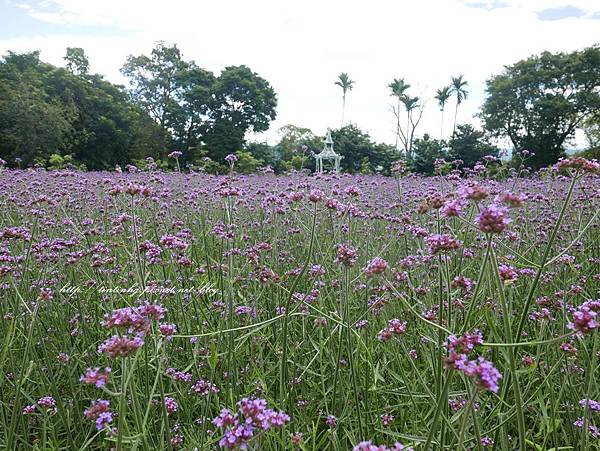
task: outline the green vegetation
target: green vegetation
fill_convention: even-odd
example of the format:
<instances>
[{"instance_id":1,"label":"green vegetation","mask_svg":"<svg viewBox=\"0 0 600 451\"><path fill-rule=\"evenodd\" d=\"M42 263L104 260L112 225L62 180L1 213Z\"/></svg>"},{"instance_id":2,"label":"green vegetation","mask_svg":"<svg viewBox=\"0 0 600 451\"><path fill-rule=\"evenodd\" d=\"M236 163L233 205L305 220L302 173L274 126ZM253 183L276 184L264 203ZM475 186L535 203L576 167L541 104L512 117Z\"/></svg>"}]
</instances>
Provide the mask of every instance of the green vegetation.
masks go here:
<instances>
[{"instance_id":1,"label":"green vegetation","mask_svg":"<svg viewBox=\"0 0 600 451\"><path fill-rule=\"evenodd\" d=\"M64 69L42 62L38 52L20 54L9 52L0 63L0 158L12 167L44 166L48 168L71 167L104 170L133 163L144 167L146 157L159 167L176 170L194 169L214 173L228 172L224 158L230 154L242 155L238 170L254 171L267 166L277 173L314 168L311 155L322 150L322 137L305 127L289 124L280 129L280 141L274 145L246 141L247 132L265 132L276 117L277 96L270 83L246 66L227 66L217 75L185 59L177 46L159 42L149 55L130 55L121 69L128 80L128 87L116 85L89 71L90 63L82 48L67 48ZM440 111L440 139L418 133L427 100L424 95L414 96L405 78L396 78L388 85L393 101L395 145L374 142L357 124L344 123L346 97L356 84L347 73L340 74L335 84L342 89L342 126L332 132L336 151L343 155L343 171L358 173L389 172L393 161L403 159L416 172L432 174L437 160L455 161L455 166L473 168L485 155L499 156L494 141L509 140L514 148L514 155L527 151L530 155L525 164L536 169L555 163L565 152L565 145L571 142L577 130L583 130L590 148L581 154L589 158L597 158L600 146L600 48L595 46L570 53L543 53L518 62L487 81L487 95L480 113L483 131L458 122L459 108L468 98L468 84L463 75L452 77L448 85L436 90L434 97ZM452 133L444 134L444 114L449 104L455 106ZM173 151L182 153L176 160L168 157Z\"/></svg>"}]
</instances>

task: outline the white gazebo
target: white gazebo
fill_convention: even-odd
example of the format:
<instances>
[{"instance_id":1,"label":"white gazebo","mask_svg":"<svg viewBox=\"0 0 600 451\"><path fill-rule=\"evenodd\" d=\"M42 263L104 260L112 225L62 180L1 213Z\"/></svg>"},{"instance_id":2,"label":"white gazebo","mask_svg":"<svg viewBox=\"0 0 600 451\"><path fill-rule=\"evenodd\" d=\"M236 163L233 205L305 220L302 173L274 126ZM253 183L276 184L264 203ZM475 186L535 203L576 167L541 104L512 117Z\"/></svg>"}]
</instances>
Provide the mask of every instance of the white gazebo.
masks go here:
<instances>
[{"instance_id":1,"label":"white gazebo","mask_svg":"<svg viewBox=\"0 0 600 451\"><path fill-rule=\"evenodd\" d=\"M330 161L334 161L334 171L339 173L340 167L340 162L343 157L335 152L333 146L333 141L331 135L331 131L332 130L328 129L326 137L324 141L324 147L322 151L314 156L316 160L316 173L323 173L323 160Z\"/></svg>"}]
</instances>

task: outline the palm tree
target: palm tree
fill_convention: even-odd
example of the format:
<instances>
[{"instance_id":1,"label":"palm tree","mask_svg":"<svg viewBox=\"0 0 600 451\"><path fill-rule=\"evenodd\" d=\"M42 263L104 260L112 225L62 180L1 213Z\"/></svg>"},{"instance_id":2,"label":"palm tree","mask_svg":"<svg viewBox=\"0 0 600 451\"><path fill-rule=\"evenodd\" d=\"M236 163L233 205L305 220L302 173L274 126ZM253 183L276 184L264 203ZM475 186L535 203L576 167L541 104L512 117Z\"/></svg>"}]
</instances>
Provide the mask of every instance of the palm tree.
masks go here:
<instances>
[{"instance_id":1,"label":"palm tree","mask_svg":"<svg viewBox=\"0 0 600 451\"><path fill-rule=\"evenodd\" d=\"M438 104L440 108L441 114L441 128L440 139L443 139L443 134L444 114L446 102L450 98L452 94L452 90L451 86L447 86L440 89L436 90L436 94L435 99L438 100Z\"/></svg>"},{"instance_id":2,"label":"palm tree","mask_svg":"<svg viewBox=\"0 0 600 451\"><path fill-rule=\"evenodd\" d=\"M462 102L462 101L467 99L468 91L464 87L468 84L463 78L462 74L457 77L452 77L451 90L456 96L456 103L454 123L453 134L455 133L456 129L456 124L458 107Z\"/></svg>"},{"instance_id":3,"label":"palm tree","mask_svg":"<svg viewBox=\"0 0 600 451\"><path fill-rule=\"evenodd\" d=\"M413 122L412 117L412 112L420 106L419 101L419 97L412 97L404 95L401 100L407 113L407 121L406 138L405 147L406 157L410 159L412 156L412 145L414 133L416 126ZM413 126L411 131L411 122Z\"/></svg>"},{"instance_id":4,"label":"palm tree","mask_svg":"<svg viewBox=\"0 0 600 451\"><path fill-rule=\"evenodd\" d=\"M346 95L347 91L353 90L354 81L350 79L347 73L343 73L338 76L338 80L334 84L341 87L343 92L343 97L342 120L342 128L344 124L344 117L345 107Z\"/></svg>"},{"instance_id":5,"label":"palm tree","mask_svg":"<svg viewBox=\"0 0 600 451\"><path fill-rule=\"evenodd\" d=\"M390 94L398 99L396 115L397 119L396 140L396 149L398 149L398 143L400 132L400 106L402 102L402 99L406 96L405 93L410 86L410 85L405 82L403 78L398 79L394 79L388 86L393 94Z\"/></svg>"}]
</instances>

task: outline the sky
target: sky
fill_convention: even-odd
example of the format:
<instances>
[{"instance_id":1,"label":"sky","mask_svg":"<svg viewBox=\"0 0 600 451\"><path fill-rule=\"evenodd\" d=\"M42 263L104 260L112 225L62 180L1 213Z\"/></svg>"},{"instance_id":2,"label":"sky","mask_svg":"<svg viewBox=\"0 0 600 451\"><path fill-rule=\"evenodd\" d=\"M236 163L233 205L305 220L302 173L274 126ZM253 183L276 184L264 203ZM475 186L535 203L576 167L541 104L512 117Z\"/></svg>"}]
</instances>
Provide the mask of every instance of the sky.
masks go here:
<instances>
[{"instance_id":1,"label":"sky","mask_svg":"<svg viewBox=\"0 0 600 451\"><path fill-rule=\"evenodd\" d=\"M423 119L416 133L439 137L441 113L434 98L435 90L449 84L452 76L463 74L468 83L468 98L459 107L458 122L478 125L477 113L485 96L485 81L508 65L543 51L574 51L600 42L600 0L272 0L160 0L102 0L0 0L0 53L40 50L43 61L63 66L66 47L82 47L90 60L92 72L102 73L110 81L121 84L127 83L119 71L128 55L148 54L158 41L179 45L184 57L217 74L226 66L245 64L271 83L278 96L277 118L267 132L247 137L255 141L277 142L279 128L287 123L309 128L323 136L328 127L337 128L341 125L342 91L334 83L340 73L345 72L355 81L353 90L347 94L345 121L356 124L378 141L394 144L395 121L388 84L395 78L403 78L412 85L409 95L421 97L425 103ZM452 133L454 102L448 102L443 137Z\"/></svg>"}]
</instances>

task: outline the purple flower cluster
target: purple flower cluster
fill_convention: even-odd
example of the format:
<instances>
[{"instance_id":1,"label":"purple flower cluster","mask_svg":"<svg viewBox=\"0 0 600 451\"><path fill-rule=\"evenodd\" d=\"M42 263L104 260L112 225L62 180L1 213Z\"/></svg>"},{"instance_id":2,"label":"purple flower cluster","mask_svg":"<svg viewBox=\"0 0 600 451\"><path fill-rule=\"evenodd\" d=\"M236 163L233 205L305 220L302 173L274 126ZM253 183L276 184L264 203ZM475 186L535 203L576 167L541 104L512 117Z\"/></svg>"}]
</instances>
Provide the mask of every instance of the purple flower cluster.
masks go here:
<instances>
[{"instance_id":1,"label":"purple flower cluster","mask_svg":"<svg viewBox=\"0 0 600 451\"><path fill-rule=\"evenodd\" d=\"M97 399L99 400L92 401L91 407L85 410L84 413L85 418L95 421L97 431L98 430L102 430L107 425L112 422L113 416L112 412L109 409L111 403L107 400Z\"/></svg>"},{"instance_id":2,"label":"purple flower cluster","mask_svg":"<svg viewBox=\"0 0 600 451\"><path fill-rule=\"evenodd\" d=\"M80 377L80 381L81 381L87 384L94 385L98 388L104 387L108 380L110 374L112 370L110 367L106 367L102 372L99 368L88 368L85 374Z\"/></svg>"},{"instance_id":3,"label":"purple flower cluster","mask_svg":"<svg viewBox=\"0 0 600 451\"><path fill-rule=\"evenodd\" d=\"M367 277L371 277L377 274L383 273L388 267L388 262L380 257L376 257L371 260L363 270Z\"/></svg>"},{"instance_id":4,"label":"purple flower cluster","mask_svg":"<svg viewBox=\"0 0 600 451\"><path fill-rule=\"evenodd\" d=\"M439 252L457 250L463 243L459 240L454 238L448 235L442 234L435 234L427 237L425 240L431 254L435 255Z\"/></svg>"},{"instance_id":5,"label":"purple flower cluster","mask_svg":"<svg viewBox=\"0 0 600 451\"><path fill-rule=\"evenodd\" d=\"M463 198L478 201L487 198L489 194L488 190L484 187L475 183L469 183L458 190L459 195Z\"/></svg>"},{"instance_id":6,"label":"purple flower cluster","mask_svg":"<svg viewBox=\"0 0 600 451\"><path fill-rule=\"evenodd\" d=\"M498 268L500 277L503 282L508 285L513 283L518 279L518 274L512 266L501 264Z\"/></svg>"},{"instance_id":7,"label":"purple flower cluster","mask_svg":"<svg viewBox=\"0 0 600 451\"><path fill-rule=\"evenodd\" d=\"M192 374L185 372L176 370L175 368L167 368L164 373L176 380L184 382L189 383L192 381Z\"/></svg>"},{"instance_id":8,"label":"purple flower cluster","mask_svg":"<svg viewBox=\"0 0 600 451\"><path fill-rule=\"evenodd\" d=\"M600 403L594 400L590 399L583 399L579 401L579 403L580 407L584 409L587 407L592 411L598 413L600 413Z\"/></svg>"},{"instance_id":9,"label":"purple flower cluster","mask_svg":"<svg viewBox=\"0 0 600 451\"><path fill-rule=\"evenodd\" d=\"M568 159L560 158L558 162L555 166L556 169L560 171L561 170L571 169L583 172L594 173L600 172L600 164L597 160L593 159L589 160L585 158L581 157L575 157Z\"/></svg>"},{"instance_id":10,"label":"purple flower cluster","mask_svg":"<svg viewBox=\"0 0 600 451\"><path fill-rule=\"evenodd\" d=\"M191 388L190 391L193 393L198 394L202 396L207 396L211 393L219 393L219 388L212 383L202 379L198 379Z\"/></svg>"},{"instance_id":11,"label":"purple flower cluster","mask_svg":"<svg viewBox=\"0 0 600 451\"><path fill-rule=\"evenodd\" d=\"M440 211L441 211L442 216L447 217L456 217L460 215L465 205L463 199L455 199L445 202Z\"/></svg>"},{"instance_id":12,"label":"purple flower cluster","mask_svg":"<svg viewBox=\"0 0 600 451\"><path fill-rule=\"evenodd\" d=\"M572 330L585 334L593 331L598 327L598 323L596 319L599 311L600 311L600 300L596 300L594 301L588 301L581 305L578 310L573 313L573 321L568 324L568 327Z\"/></svg>"},{"instance_id":13,"label":"purple flower cluster","mask_svg":"<svg viewBox=\"0 0 600 451\"><path fill-rule=\"evenodd\" d=\"M314 203L315 203L319 202L323 200L325 196L323 192L320 190L315 188L311 190L309 196L309 200Z\"/></svg>"},{"instance_id":14,"label":"purple flower cluster","mask_svg":"<svg viewBox=\"0 0 600 451\"><path fill-rule=\"evenodd\" d=\"M54 398L50 396L46 396L38 399L35 404L25 406L23 409L23 414L31 414L35 412L38 408L41 410L48 411L52 417L57 414L56 406L56 402Z\"/></svg>"},{"instance_id":15,"label":"purple flower cluster","mask_svg":"<svg viewBox=\"0 0 600 451\"><path fill-rule=\"evenodd\" d=\"M461 275L462 276L457 276L453 279L452 286L454 287L458 287L468 292L472 290L475 284L475 282L469 278L466 277Z\"/></svg>"},{"instance_id":16,"label":"purple flower cluster","mask_svg":"<svg viewBox=\"0 0 600 451\"><path fill-rule=\"evenodd\" d=\"M148 318L140 313L136 308L128 307L113 310L110 314L106 314L101 324L106 328L120 328L127 329L128 333L132 334L134 333L144 335L150 330L150 322Z\"/></svg>"},{"instance_id":17,"label":"purple flower cluster","mask_svg":"<svg viewBox=\"0 0 600 451\"><path fill-rule=\"evenodd\" d=\"M467 333L458 338L454 336L448 337L446 344L449 353L445 360L445 364L446 368L456 369L462 372L467 376L475 380L475 385L479 388L489 390L496 393L498 389L498 381L503 377L492 363L481 357L475 360L469 360L468 355L476 346L483 344L483 336L479 330L472 333Z\"/></svg>"},{"instance_id":18,"label":"purple flower cluster","mask_svg":"<svg viewBox=\"0 0 600 451\"><path fill-rule=\"evenodd\" d=\"M525 200L527 200L527 196L523 194L516 194L506 191L496 197L496 201L504 204L510 207L518 207L522 206Z\"/></svg>"},{"instance_id":19,"label":"purple flower cluster","mask_svg":"<svg viewBox=\"0 0 600 451\"><path fill-rule=\"evenodd\" d=\"M102 343L98 348L98 352L103 353L112 358L121 357L127 357L133 354L145 343L141 336L135 336L134 338L124 337L115 335Z\"/></svg>"},{"instance_id":20,"label":"purple flower cluster","mask_svg":"<svg viewBox=\"0 0 600 451\"><path fill-rule=\"evenodd\" d=\"M398 319L393 319L388 321L388 326L380 331L377 335L377 339L380 341L385 342L391 339L393 335L400 335L405 333L407 329L407 321L402 322Z\"/></svg>"},{"instance_id":21,"label":"purple flower cluster","mask_svg":"<svg viewBox=\"0 0 600 451\"><path fill-rule=\"evenodd\" d=\"M234 154L228 154L224 159L227 163L232 164L238 161L238 156Z\"/></svg>"},{"instance_id":22,"label":"purple flower cluster","mask_svg":"<svg viewBox=\"0 0 600 451\"><path fill-rule=\"evenodd\" d=\"M336 262L342 264L346 266L351 267L355 265L357 260L357 250L348 244L337 244L336 249L337 253Z\"/></svg>"},{"instance_id":23,"label":"purple flower cluster","mask_svg":"<svg viewBox=\"0 0 600 451\"><path fill-rule=\"evenodd\" d=\"M486 233L499 233L503 232L511 221L508 215L508 208L493 204L481 210L481 211L476 218L476 223L480 230Z\"/></svg>"},{"instance_id":24,"label":"purple flower cluster","mask_svg":"<svg viewBox=\"0 0 600 451\"><path fill-rule=\"evenodd\" d=\"M224 436L219 442L220 448L237 449L248 449L248 443L254 436L255 431L266 431L273 427L280 428L290 421L290 417L284 412L267 408L267 402L263 399L256 398L254 399L245 398L237 403L238 412L234 414L228 409L224 408L218 416L213 420L213 424L224 431Z\"/></svg>"},{"instance_id":25,"label":"purple flower cluster","mask_svg":"<svg viewBox=\"0 0 600 451\"><path fill-rule=\"evenodd\" d=\"M499 390L498 382L502 377L501 373L495 368L493 364L481 357L474 361L460 361L457 368L467 376L474 379L477 387L481 389L489 390L495 393Z\"/></svg>"},{"instance_id":26,"label":"purple flower cluster","mask_svg":"<svg viewBox=\"0 0 600 451\"><path fill-rule=\"evenodd\" d=\"M592 437L596 438L600 438L600 431L596 426L592 424L588 424L588 432ZM579 417L573 424L575 426L579 428L583 428L585 424L585 421L583 417Z\"/></svg>"},{"instance_id":27,"label":"purple flower cluster","mask_svg":"<svg viewBox=\"0 0 600 451\"><path fill-rule=\"evenodd\" d=\"M171 397L165 396L164 401L165 408L168 414L171 414L177 411L178 407L178 405L175 399Z\"/></svg>"}]
</instances>

